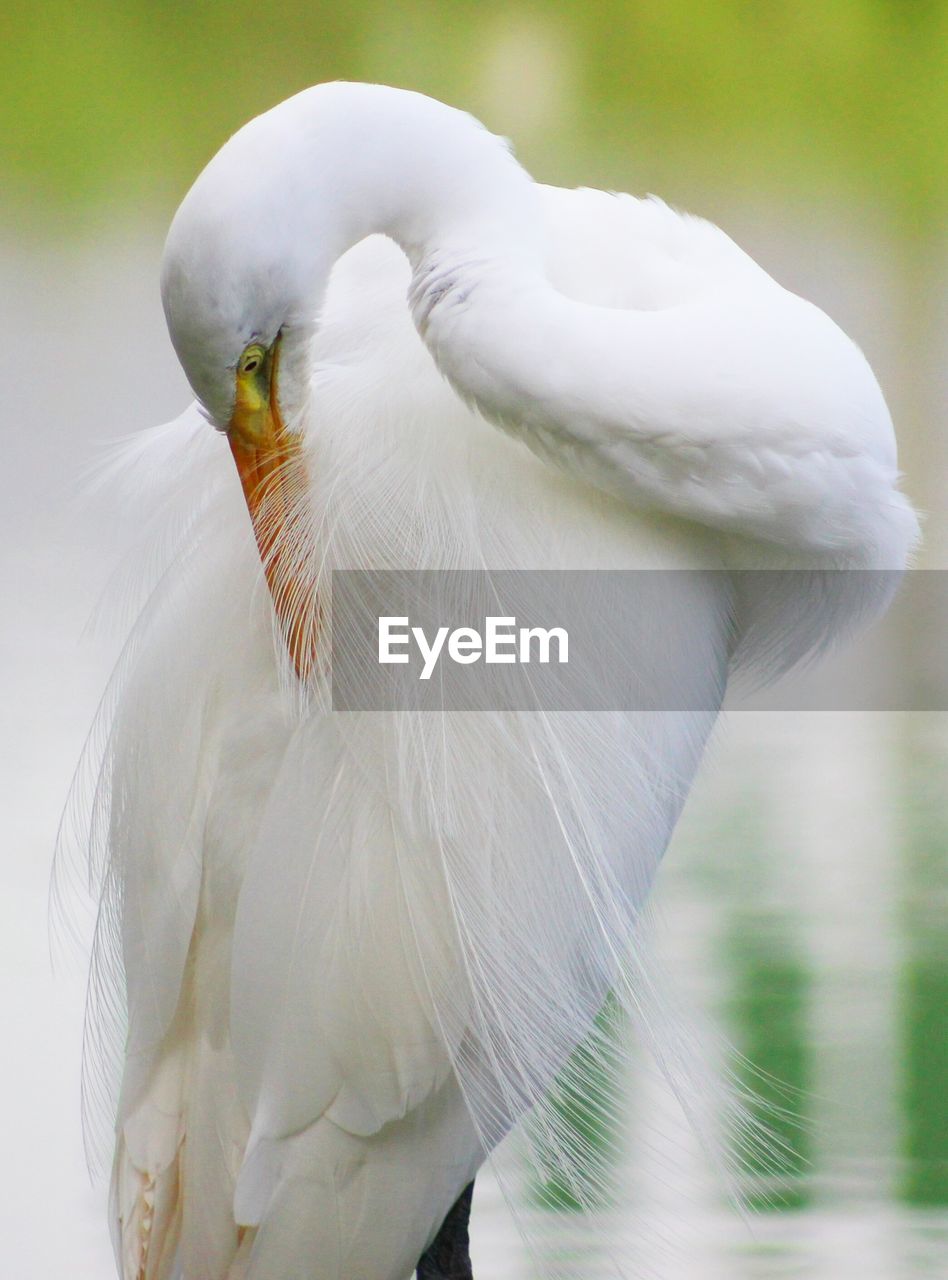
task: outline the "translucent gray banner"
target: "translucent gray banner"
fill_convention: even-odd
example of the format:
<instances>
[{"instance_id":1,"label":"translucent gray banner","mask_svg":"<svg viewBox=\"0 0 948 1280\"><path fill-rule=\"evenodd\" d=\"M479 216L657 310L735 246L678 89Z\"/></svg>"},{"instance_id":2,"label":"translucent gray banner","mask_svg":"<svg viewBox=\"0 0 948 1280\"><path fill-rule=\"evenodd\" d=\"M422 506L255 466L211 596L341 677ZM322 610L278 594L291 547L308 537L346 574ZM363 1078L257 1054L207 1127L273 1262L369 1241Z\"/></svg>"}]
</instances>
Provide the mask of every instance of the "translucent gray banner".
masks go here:
<instances>
[{"instance_id":1,"label":"translucent gray banner","mask_svg":"<svg viewBox=\"0 0 948 1280\"><path fill-rule=\"evenodd\" d=\"M333 710L477 710L716 711L723 701L732 709L813 710L948 710L948 576L945 572L652 570L630 571L336 571L332 575L331 630Z\"/></svg>"}]
</instances>

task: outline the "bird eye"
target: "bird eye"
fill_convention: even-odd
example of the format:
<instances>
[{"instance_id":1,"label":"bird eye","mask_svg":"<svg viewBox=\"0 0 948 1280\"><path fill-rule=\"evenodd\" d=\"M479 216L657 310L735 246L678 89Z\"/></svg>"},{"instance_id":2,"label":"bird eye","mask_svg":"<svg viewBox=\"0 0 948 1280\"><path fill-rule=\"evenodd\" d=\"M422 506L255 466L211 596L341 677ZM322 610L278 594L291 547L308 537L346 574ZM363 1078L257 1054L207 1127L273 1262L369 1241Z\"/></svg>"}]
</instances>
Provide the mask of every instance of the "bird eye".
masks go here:
<instances>
[{"instance_id":1,"label":"bird eye","mask_svg":"<svg viewBox=\"0 0 948 1280\"><path fill-rule=\"evenodd\" d=\"M243 374L249 374L255 372L263 362L265 358L265 351L261 346L254 344L245 349L239 361L239 371Z\"/></svg>"}]
</instances>

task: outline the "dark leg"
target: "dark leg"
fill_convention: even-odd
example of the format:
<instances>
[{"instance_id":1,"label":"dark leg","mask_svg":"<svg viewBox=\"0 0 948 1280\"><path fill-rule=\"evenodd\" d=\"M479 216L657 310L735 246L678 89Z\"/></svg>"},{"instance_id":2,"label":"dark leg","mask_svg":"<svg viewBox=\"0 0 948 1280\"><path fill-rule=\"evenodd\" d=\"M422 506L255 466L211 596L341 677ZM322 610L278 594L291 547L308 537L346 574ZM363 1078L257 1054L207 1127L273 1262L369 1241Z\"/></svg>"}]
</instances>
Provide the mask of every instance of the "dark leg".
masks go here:
<instances>
[{"instance_id":1,"label":"dark leg","mask_svg":"<svg viewBox=\"0 0 948 1280\"><path fill-rule=\"evenodd\" d=\"M469 1250L469 1222L474 1185L473 1180L464 1190L448 1213L435 1239L419 1260L417 1267L417 1280L474 1280Z\"/></svg>"}]
</instances>

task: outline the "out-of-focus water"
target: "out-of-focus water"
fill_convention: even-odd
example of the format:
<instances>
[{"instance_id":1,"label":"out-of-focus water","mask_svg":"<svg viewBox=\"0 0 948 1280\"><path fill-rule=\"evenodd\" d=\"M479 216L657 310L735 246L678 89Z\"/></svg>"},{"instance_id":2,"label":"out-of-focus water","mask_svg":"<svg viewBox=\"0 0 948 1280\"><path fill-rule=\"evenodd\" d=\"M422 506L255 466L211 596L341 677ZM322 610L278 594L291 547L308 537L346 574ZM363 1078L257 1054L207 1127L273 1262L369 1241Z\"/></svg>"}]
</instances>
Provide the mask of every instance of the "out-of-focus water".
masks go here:
<instances>
[{"instance_id":1,"label":"out-of-focus water","mask_svg":"<svg viewBox=\"0 0 948 1280\"><path fill-rule=\"evenodd\" d=\"M789 1108L793 1118L769 1117L785 1147L777 1158L776 1197L741 1221L654 1071L633 1055L620 1208L589 1225L566 1213L525 1214L539 1254L555 1261L558 1276L611 1275L617 1257L636 1275L683 1280L865 1280L910 1280L948 1276L948 962L944 925L948 879L948 824L942 778L948 765L948 725L943 715L867 713L734 714L724 728L667 857L657 892L656 946L662 966L693 1011L712 1017L763 1075L752 1079L762 1098ZM505 1225L496 1188L486 1187L480 1206L486 1274L508 1277L533 1275L537 1265ZM514 1153L506 1166L511 1185L518 1186Z\"/></svg>"},{"instance_id":2,"label":"out-of-focus water","mask_svg":"<svg viewBox=\"0 0 948 1280\"><path fill-rule=\"evenodd\" d=\"M488 1172L479 1181L472 1229L480 1280L534 1276L544 1263L557 1275L585 1280L614 1273L616 1260L645 1280L768 1280L772 1278L917 1280L948 1276L948 817L944 781L948 764L948 714L735 713L719 735L661 873L655 900L657 960L685 1005L721 1030L760 1070L753 1080L767 1101L791 1106L797 1119L777 1122L784 1143L778 1205L740 1218L654 1070L629 1046L629 1104L620 1143L622 1204L590 1222L567 1210L537 1210L513 1143L500 1160L504 1189L519 1206L533 1249L524 1246L496 1178ZM159 239L111 236L83 248L0 253L0 340L6 353L4 466L0 473L0 686L3 714L0 808L5 820L0 886L2 1051L0 1089L5 1111L0 1220L9 1272L25 1280L112 1275L103 1188L90 1186L84 1168L79 1125L79 1046L83 984L82 961L66 959L51 973L46 931L49 864L61 802L111 660L113 640L79 638L112 562L116 534L103 499L75 502L76 480L111 438L176 415L188 396L164 332L156 286ZM818 299L859 336L884 375L901 364L886 322L886 278L879 271L875 289L842 239L834 295ZM768 259L802 289L814 272L812 242L784 236ZM824 244L822 261L838 261Z\"/></svg>"}]
</instances>

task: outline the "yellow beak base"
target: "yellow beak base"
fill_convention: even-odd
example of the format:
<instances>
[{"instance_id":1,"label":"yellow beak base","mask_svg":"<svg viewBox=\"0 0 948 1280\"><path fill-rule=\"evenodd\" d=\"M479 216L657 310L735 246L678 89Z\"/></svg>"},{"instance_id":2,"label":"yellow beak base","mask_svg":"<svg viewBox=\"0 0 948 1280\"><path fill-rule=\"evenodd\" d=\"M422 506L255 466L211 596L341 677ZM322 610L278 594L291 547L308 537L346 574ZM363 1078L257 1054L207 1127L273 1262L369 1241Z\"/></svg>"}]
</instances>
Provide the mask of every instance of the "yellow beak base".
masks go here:
<instances>
[{"instance_id":1,"label":"yellow beak base","mask_svg":"<svg viewBox=\"0 0 948 1280\"><path fill-rule=\"evenodd\" d=\"M287 430L281 418L277 395L279 338L262 361L248 371L238 366L235 409L226 434L239 476L267 583L290 657L300 681L306 682L313 670L316 657L318 607L309 577L305 543L300 534L306 530L302 521L308 490L308 480L300 436Z\"/></svg>"}]
</instances>

